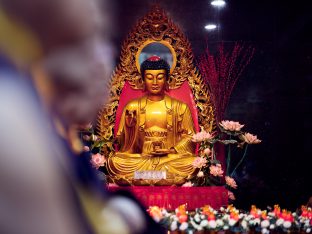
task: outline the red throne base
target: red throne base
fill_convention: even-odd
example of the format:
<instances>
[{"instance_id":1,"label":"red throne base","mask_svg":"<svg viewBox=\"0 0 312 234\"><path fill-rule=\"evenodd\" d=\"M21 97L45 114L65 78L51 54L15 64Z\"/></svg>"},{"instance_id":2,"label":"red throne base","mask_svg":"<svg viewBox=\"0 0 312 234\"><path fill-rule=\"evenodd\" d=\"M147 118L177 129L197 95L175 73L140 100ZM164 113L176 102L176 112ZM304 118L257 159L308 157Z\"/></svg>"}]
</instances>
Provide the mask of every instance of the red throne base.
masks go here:
<instances>
[{"instance_id":1,"label":"red throne base","mask_svg":"<svg viewBox=\"0 0 312 234\"><path fill-rule=\"evenodd\" d=\"M228 202L228 198L227 191L224 187L219 186L201 187L183 187L161 186L142 186L120 187L112 187L108 186L110 191L115 191L121 189L127 190L133 193L142 203L147 209L150 206L157 206L171 210L175 209L177 207L182 204L187 204L187 210L194 210L201 207L205 205L209 205L214 208L217 209L223 206L227 206Z\"/></svg>"}]
</instances>

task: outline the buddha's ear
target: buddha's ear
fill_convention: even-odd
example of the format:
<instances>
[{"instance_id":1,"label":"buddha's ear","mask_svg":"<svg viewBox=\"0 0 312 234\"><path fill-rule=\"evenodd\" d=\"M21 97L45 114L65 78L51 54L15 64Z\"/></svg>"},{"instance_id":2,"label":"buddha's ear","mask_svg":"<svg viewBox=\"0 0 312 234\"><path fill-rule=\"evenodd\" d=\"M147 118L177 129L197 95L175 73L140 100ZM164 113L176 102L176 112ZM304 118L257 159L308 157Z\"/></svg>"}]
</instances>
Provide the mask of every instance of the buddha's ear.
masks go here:
<instances>
[{"instance_id":1,"label":"buddha's ear","mask_svg":"<svg viewBox=\"0 0 312 234\"><path fill-rule=\"evenodd\" d=\"M166 92L170 91L169 90L169 84L167 80L166 80L164 89L165 89Z\"/></svg>"}]
</instances>

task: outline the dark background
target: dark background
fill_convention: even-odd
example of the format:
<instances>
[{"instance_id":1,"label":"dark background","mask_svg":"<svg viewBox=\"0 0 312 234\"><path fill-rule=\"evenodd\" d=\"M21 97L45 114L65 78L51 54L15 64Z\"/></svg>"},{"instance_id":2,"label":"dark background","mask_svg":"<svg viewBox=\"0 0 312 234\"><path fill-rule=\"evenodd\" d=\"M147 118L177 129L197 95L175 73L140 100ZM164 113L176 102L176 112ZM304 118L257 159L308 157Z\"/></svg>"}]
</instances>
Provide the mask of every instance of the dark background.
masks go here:
<instances>
[{"instance_id":1,"label":"dark background","mask_svg":"<svg viewBox=\"0 0 312 234\"><path fill-rule=\"evenodd\" d=\"M263 140L261 144L250 147L248 151L247 159L239 169L236 178L239 187L235 193L237 198L234 204L238 207L244 209L248 209L252 203L262 208L279 203L283 208L296 209L302 204L306 204L312 193L311 173L312 144L311 140L312 128L311 95L312 77L312 37L309 33L312 29L312 9L310 1L295 1L287 3L283 1L228 1L225 7L219 10L211 6L209 0L170 0L158 1L136 0L115 0L113 6L115 10L117 30L114 31L114 41L116 48L116 61L117 63L121 44L135 23L149 11L151 4L157 2L180 27L190 41L196 58L203 53L208 41L209 47L213 47L223 40L229 47L236 41L248 42L256 48L256 53L238 81L231 96L225 119L230 119L246 124L245 130L253 133ZM204 29L204 25L211 22L218 23L221 27L217 31L209 32Z\"/></svg>"}]
</instances>

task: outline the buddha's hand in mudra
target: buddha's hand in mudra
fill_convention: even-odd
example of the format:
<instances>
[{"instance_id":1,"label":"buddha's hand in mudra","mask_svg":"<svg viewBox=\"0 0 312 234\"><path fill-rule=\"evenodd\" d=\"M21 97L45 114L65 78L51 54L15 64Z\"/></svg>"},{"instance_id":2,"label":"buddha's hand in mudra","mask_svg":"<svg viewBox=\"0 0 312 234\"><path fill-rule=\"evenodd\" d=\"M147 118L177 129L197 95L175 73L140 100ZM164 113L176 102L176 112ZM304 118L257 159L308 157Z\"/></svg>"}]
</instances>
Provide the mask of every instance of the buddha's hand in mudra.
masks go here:
<instances>
[{"instance_id":1,"label":"buddha's hand in mudra","mask_svg":"<svg viewBox=\"0 0 312 234\"><path fill-rule=\"evenodd\" d=\"M156 149L155 151L151 152L151 155L156 155L154 156L160 155L175 154L178 152L173 148L169 148L171 149Z\"/></svg>"},{"instance_id":2,"label":"buddha's hand in mudra","mask_svg":"<svg viewBox=\"0 0 312 234\"><path fill-rule=\"evenodd\" d=\"M125 117L125 122L127 127L132 127L136 125L137 119L137 115L136 110L132 111L130 110L126 110Z\"/></svg>"}]
</instances>

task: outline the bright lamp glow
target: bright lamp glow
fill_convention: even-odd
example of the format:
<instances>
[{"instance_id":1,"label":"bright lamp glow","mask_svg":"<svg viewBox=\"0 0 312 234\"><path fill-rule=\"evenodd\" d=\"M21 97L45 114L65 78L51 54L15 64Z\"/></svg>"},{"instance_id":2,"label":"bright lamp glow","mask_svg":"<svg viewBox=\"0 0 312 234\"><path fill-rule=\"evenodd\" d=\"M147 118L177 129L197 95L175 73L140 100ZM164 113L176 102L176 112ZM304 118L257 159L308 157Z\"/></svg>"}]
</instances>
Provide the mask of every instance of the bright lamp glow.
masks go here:
<instances>
[{"instance_id":1,"label":"bright lamp glow","mask_svg":"<svg viewBox=\"0 0 312 234\"><path fill-rule=\"evenodd\" d=\"M213 24L209 24L205 26L205 29L209 30L213 30L217 28L217 25Z\"/></svg>"},{"instance_id":2,"label":"bright lamp glow","mask_svg":"<svg viewBox=\"0 0 312 234\"><path fill-rule=\"evenodd\" d=\"M226 4L224 0L213 0L211 3L211 5L218 7L222 7L226 5L224 4Z\"/></svg>"}]
</instances>

